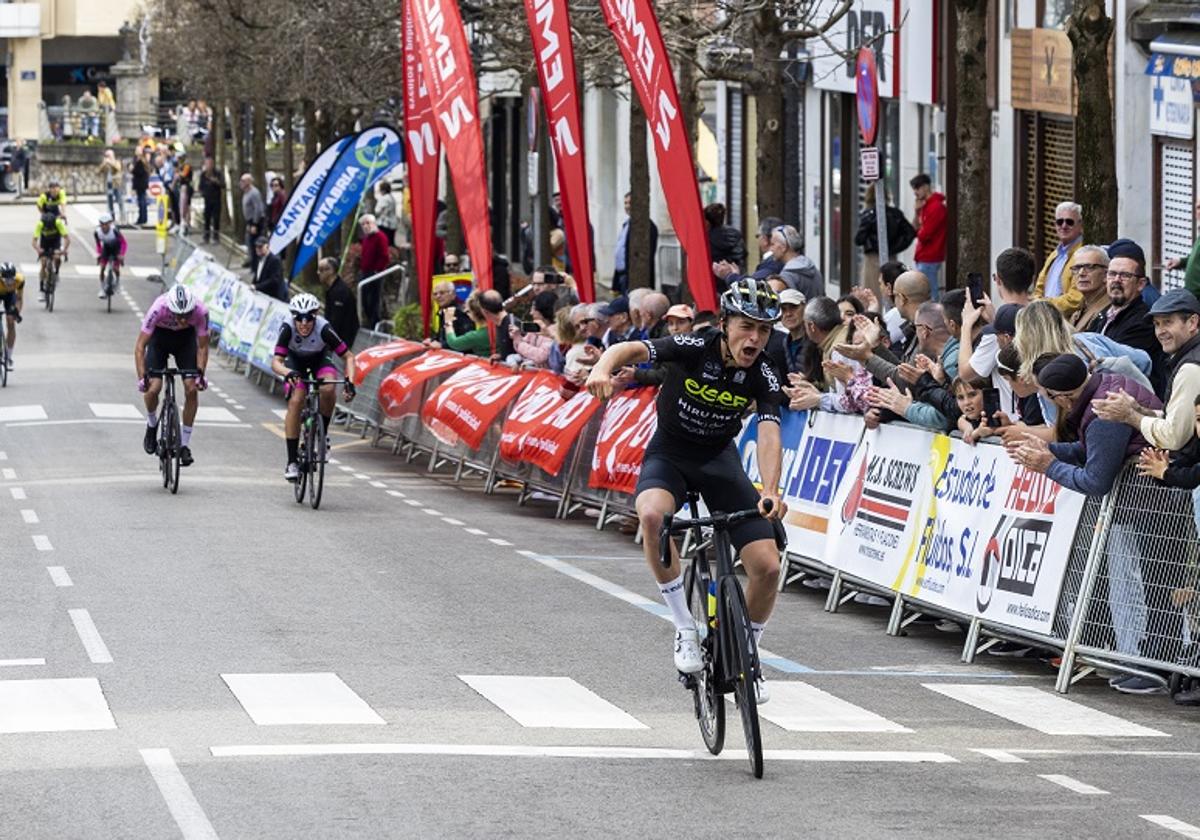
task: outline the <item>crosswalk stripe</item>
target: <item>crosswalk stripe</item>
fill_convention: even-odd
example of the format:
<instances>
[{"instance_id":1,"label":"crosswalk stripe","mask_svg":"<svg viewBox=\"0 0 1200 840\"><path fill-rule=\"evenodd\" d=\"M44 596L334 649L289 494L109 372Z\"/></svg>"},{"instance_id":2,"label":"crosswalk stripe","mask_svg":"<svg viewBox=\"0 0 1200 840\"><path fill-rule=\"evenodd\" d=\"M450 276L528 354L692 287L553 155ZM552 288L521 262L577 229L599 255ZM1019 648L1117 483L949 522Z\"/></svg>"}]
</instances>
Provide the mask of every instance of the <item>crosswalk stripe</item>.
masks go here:
<instances>
[{"instance_id":1,"label":"crosswalk stripe","mask_svg":"<svg viewBox=\"0 0 1200 840\"><path fill-rule=\"evenodd\" d=\"M139 411L135 405L129 404L97 403L88 403L94 416L101 418L139 419L143 417L143 412Z\"/></svg>"},{"instance_id":2,"label":"crosswalk stripe","mask_svg":"<svg viewBox=\"0 0 1200 840\"><path fill-rule=\"evenodd\" d=\"M950 698L1046 734L1121 737L1169 737L1164 733L1091 708L1032 686L1004 686L969 684L922 684L926 688Z\"/></svg>"},{"instance_id":3,"label":"crosswalk stripe","mask_svg":"<svg viewBox=\"0 0 1200 840\"><path fill-rule=\"evenodd\" d=\"M43 420L47 419L47 415L42 405L16 405L12 406L0 407L0 422L10 422L36 420Z\"/></svg>"},{"instance_id":4,"label":"crosswalk stripe","mask_svg":"<svg viewBox=\"0 0 1200 840\"><path fill-rule=\"evenodd\" d=\"M239 418L226 408L218 406L201 406L197 408L196 420L199 422L211 422L215 423L230 422L235 423L239 422Z\"/></svg>"},{"instance_id":5,"label":"crosswalk stripe","mask_svg":"<svg viewBox=\"0 0 1200 840\"><path fill-rule=\"evenodd\" d=\"M1182 821L1168 815L1159 815L1147 814L1139 816L1144 820L1182 836L1191 840L1200 840L1200 827Z\"/></svg>"},{"instance_id":6,"label":"crosswalk stripe","mask_svg":"<svg viewBox=\"0 0 1200 840\"><path fill-rule=\"evenodd\" d=\"M607 729L646 729L646 726L621 709L605 700L571 678L499 675L458 675L461 680L524 727L532 728Z\"/></svg>"},{"instance_id":7,"label":"crosswalk stripe","mask_svg":"<svg viewBox=\"0 0 1200 840\"><path fill-rule=\"evenodd\" d=\"M221 674L222 678L252 720L259 725L317 725L340 724L384 725L385 721L356 693L334 673L260 673L256 674Z\"/></svg>"},{"instance_id":8,"label":"crosswalk stripe","mask_svg":"<svg viewBox=\"0 0 1200 840\"><path fill-rule=\"evenodd\" d=\"M14 680L0 681L0 733L56 732L116 729L116 723L100 688L99 682L94 678L56 678L52 679Z\"/></svg>"},{"instance_id":9,"label":"crosswalk stripe","mask_svg":"<svg viewBox=\"0 0 1200 840\"><path fill-rule=\"evenodd\" d=\"M786 730L801 732L887 732L904 733L912 730L806 683L795 681L773 681L769 684L770 703L759 707L759 715Z\"/></svg>"}]
</instances>

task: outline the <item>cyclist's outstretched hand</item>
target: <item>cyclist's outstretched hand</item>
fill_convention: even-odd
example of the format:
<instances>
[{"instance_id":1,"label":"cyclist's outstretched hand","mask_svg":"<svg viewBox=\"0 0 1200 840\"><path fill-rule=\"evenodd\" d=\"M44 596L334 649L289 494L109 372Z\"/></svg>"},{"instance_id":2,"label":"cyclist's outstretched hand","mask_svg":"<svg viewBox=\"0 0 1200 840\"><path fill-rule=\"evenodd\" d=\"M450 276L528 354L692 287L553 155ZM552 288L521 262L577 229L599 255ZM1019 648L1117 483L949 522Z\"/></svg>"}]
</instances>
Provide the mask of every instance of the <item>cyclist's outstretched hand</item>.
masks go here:
<instances>
[{"instance_id":1,"label":"cyclist's outstretched hand","mask_svg":"<svg viewBox=\"0 0 1200 840\"><path fill-rule=\"evenodd\" d=\"M343 390L343 398L346 403L353 401L356 395L356 389L352 382L348 381L344 383Z\"/></svg>"},{"instance_id":2,"label":"cyclist's outstretched hand","mask_svg":"<svg viewBox=\"0 0 1200 840\"><path fill-rule=\"evenodd\" d=\"M586 381L586 389L596 398L606 400L613 395L615 384L611 374L598 365L593 368Z\"/></svg>"},{"instance_id":3,"label":"cyclist's outstretched hand","mask_svg":"<svg viewBox=\"0 0 1200 840\"><path fill-rule=\"evenodd\" d=\"M148 388L148 377L140 377L137 382L137 388L140 393L145 393Z\"/></svg>"},{"instance_id":4,"label":"cyclist's outstretched hand","mask_svg":"<svg viewBox=\"0 0 1200 840\"><path fill-rule=\"evenodd\" d=\"M199 373L201 374L197 377L196 384L198 391L203 391L207 390L209 382L206 378L203 373Z\"/></svg>"},{"instance_id":5,"label":"cyclist's outstretched hand","mask_svg":"<svg viewBox=\"0 0 1200 840\"><path fill-rule=\"evenodd\" d=\"M786 505L778 493L772 493L764 491L761 495L758 505L759 510L765 518L773 520L778 520L782 519L787 510ZM767 504L770 501L769 510Z\"/></svg>"}]
</instances>

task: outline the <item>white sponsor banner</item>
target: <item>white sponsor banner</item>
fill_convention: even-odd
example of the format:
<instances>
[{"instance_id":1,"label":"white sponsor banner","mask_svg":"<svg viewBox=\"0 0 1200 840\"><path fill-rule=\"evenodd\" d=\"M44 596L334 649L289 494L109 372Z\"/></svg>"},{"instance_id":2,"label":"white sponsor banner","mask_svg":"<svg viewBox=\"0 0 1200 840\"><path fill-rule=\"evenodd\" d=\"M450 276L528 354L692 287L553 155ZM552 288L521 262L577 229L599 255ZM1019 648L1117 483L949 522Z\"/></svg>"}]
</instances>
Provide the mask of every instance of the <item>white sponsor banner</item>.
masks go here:
<instances>
[{"instance_id":1,"label":"white sponsor banner","mask_svg":"<svg viewBox=\"0 0 1200 840\"><path fill-rule=\"evenodd\" d=\"M794 554L827 562L827 539L828 523L836 491L847 473L865 429L860 416L819 411L810 413L797 450L793 453L785 451L782 486L788 510L784 522L790 550Z\"/></svg>"},{"instance_id":2,"label":"white sponsor banner","mask_svg":"<svg viewBox=\"0 0 1200 840\"><path fill-rule=\"evenodd\" d=\"M239 291L245 288L245 284L235 275L213 262L204 263L203 269L209 276L207 281L196 279L198 284L206 281L206 291L203 301L208 309L210 326L223 330L228 321Z\"/></svg>"},{"instance_id":3,"label":"white sponsor banner","mask_svg":"<svg viewBox=\"0 0 1200 840\"><path fill-rule=\"evenodd\" d=\"M191 287L193 278L204 263L212 260L212 256L199 249L193 249L192 251L176 271L175 282Z\"/></svg>"},{"instance_id":4,"label":"white sponsor banner","mask_svg":"<svg viewBox=\"0 0 1200 840\"><path fill-rule=\"evenodd\" d=\"M275 349L282 326L290 320L290 310L288 305L276 299L271 298L254 341L250 356L251 364L263 370L270 370Z\"/></svg>"},{"instance_id":5,"label":"white sponsor banner","mask_svg":"<svg viewBox=\"0 0 1200 840\"><path fill-rule=\"evenodd\" d=\"M245 284L237 281L233 289L232 303L227 310L218 346L225 352L231 354L235 353L239 345L241 324L253 302L254 294Z\"/></svg>"}]
</instances>

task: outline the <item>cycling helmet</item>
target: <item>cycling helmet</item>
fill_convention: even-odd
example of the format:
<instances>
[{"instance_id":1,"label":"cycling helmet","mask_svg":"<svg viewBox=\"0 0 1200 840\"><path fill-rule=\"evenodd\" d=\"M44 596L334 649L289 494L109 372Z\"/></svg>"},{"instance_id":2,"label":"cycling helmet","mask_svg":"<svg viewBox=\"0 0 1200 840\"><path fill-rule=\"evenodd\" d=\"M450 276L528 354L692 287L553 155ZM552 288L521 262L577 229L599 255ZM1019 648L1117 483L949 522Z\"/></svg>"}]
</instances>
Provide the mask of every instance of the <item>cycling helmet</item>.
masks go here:
<instances>
[{"instance_id":1,"label":"cycling helmet","mask_svg":"<svg viewBox=\"0 0 1200 840\"><path fill-rule=\"evenodd\" d=\"M11 262L0 263L0 277L10 278L15 277L17 270L16 265Z\"/></svg>"},{"instance_id":2,"label":"cycling helmet","mask_svg":"<svg viewBox=\"0 0 1200 840\"><path fill-rule=\"evenodd\" d=\"M320 302L314 295L307 293L301 293L292 298L290 302L290 310L293 315L298 315L316 313L320 307Z\"/></svg>"},{"instance_id":3,"label":"cycling helmet","mask_svg":"<svg viewBox=\"0 0 1200 840\"><path fill-rule=\"evenodd\" d=\"M106 212L100 214L98 218L98 222L100 225L109 224L113 223L113 218L111 214Z\"/></svg>"},{"instance_id":4,"label":"cycling helmet","mask_svg":"<svg viewBox=\"0 0 1200 840\"><path fill-rule=\"evenodd\" d=\"M723 317L734 315L745 317L758 322L771 323L777 322L781 316L780 304L778 295L765 280L745 278L735 282L721 296L721 313Z\"/></svg>"},{"instance_id":5,"label":"cycling helmet","mask_svg":"<svg viewBox=\"0 0 1200 840\"><path fill-rule=\"evenodd\" d=\"M56 178L50 178L47 185L48 189L53 188L60 187L60 181Z\"/></svg>"},{"instance_id":6,"label":"cycling helmet","mask_svg":"<svg viewBox=\"0 0 1200 840\"><path fill-rule=\"evenodd\" d=\"M183 315L191 313L195 309L196 301L194 295L189 289L177 283L166 292L167 306L170 311L177 315Z\"/></svg>"}]
</instances>

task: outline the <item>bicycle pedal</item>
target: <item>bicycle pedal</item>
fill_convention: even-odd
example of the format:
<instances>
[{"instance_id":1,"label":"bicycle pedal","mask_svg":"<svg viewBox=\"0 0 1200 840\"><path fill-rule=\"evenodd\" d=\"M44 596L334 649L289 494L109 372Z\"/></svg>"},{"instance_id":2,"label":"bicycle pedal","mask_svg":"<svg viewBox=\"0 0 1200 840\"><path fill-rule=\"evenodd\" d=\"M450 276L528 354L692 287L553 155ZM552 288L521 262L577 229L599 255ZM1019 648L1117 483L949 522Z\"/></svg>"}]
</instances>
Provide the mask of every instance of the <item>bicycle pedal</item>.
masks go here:
<instances>
[{"instance_id":1,"label":"bicycle pedal","mask_svg":"<svg viewBox=\"0 0 1200 840\"><path fill-rule=\"evenodd\" d=\"M681 672L677 672L678 680L687 690L694 690L698 685L696 677L694 674L686 674Z\"/></svg>"}]
</instances>

